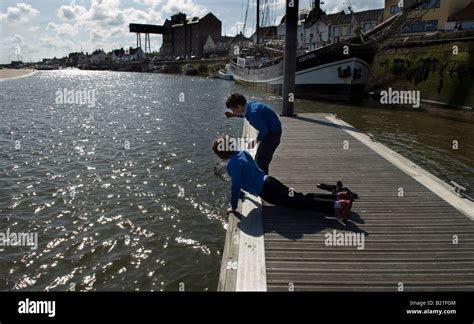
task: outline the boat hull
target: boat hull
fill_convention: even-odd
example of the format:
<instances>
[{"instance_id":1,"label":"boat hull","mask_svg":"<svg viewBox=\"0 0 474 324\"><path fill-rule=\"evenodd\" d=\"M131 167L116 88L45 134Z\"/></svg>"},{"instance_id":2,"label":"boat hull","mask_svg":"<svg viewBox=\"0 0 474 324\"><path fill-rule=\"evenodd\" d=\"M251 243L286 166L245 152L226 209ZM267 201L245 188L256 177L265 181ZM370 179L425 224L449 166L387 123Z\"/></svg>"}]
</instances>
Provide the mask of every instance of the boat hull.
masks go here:
<instances>
[{"instance_id":1,"label":"boat hull","mask_svg":"<svg viewBox=\"0 0 474 324\"><path fill-rule=\"evenodd\" d=\"M365 61L356 57L352 57L319 65L313 66L307 60L305 64L300 64L295 76L295 94L296 98L309 99L350 100L360 97L364 94L365 87L370 73L370 65ZM283 80L283 61L272 66L258 69L251 69L243 68L233 65L234 80L238 83L282 96Z\"/></svg>"}]
</instances>

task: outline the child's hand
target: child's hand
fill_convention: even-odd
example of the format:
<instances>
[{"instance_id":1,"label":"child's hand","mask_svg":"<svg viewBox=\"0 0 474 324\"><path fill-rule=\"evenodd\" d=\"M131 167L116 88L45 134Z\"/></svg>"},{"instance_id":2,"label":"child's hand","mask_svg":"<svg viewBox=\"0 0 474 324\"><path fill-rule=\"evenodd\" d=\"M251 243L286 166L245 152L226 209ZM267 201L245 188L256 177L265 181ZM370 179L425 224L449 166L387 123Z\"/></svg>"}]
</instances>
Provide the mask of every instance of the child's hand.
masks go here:
<instances>
[{"instance_id":1,"label":"child's hand","mask_svg":"<svg viewBox=\"0 0 474 324\"><path fill-rule=\"evenodd\" d=\"M234 116L234 114L232 112L226 111L225 114L227 118L235 117Z\"/></svg>"},{"instance_id":2,"label":"child's hand","mask_svg":"<svg viewBox=\"0 0 474 324\"><path fill-rule=\"evenodd\" d=\"M236 211L237 210L230 208L227 209L227 214L229 214L234 213L235 215Z\"/></svg>"}]
</instances>

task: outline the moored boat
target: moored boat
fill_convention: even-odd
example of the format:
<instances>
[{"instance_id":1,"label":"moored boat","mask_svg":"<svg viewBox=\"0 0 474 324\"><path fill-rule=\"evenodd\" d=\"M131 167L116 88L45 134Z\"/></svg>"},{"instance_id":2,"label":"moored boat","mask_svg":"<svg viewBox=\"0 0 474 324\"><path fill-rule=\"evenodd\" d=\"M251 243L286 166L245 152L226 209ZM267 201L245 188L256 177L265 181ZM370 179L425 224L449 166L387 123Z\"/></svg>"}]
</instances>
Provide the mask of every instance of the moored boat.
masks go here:
<instances>
[{"instance_id":1,"label":"moored boat","mask_svg":"<svg viewBox=\"0 0 474 324\"><path fill-rule=\"evenodd\" d=\"M297 56L295 82L295 94L296 98L313 99L348 100L362 96L370 74L370 68L378 48L387 38L397 32L405 21L408 14L423 3L415 0L406 0L403 9L398 13L365 33L361 32L356 36L349 39L318 48ZM252 55L243 55L234 59L231 63L231 68L234 80L239 83L273 93L281 95L283 86L283 53L279 54L273 49L262 47L257 47Z\"/></svg>"}]
</instances>

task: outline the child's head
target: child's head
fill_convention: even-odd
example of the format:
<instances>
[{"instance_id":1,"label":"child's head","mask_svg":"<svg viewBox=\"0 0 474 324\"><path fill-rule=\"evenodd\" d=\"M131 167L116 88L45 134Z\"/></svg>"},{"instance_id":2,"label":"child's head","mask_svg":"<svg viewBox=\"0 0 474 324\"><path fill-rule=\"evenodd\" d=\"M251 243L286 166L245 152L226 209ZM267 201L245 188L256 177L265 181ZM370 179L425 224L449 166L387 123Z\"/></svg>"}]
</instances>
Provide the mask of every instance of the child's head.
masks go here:
<instances>
[{"instance_id":1,"label":"child's head","mask_svg":"<svg viewBox=\"0 0 474 324\"><path fill-rule=\"evenodd\" d=\"M233 140L228 136L220 135L222 136L220 136L214 140L212 147L213 150L216 155L223 160L228 160L236 150L235 146L231 141Z\"/></svg>"},{"instance_id":2,"label":"child's head","mask_svg":"<svg viewBox=\"0 0 474 324\"><path fill-rule=\"evenodd\" d=\"M241 94L237 92L232 92L228 97L226 101L226 106L227 108L232 110L232 112L236 115L242 115L245 109L246 104L247 102L245 97Z\"/></svg>"}]
</instances>

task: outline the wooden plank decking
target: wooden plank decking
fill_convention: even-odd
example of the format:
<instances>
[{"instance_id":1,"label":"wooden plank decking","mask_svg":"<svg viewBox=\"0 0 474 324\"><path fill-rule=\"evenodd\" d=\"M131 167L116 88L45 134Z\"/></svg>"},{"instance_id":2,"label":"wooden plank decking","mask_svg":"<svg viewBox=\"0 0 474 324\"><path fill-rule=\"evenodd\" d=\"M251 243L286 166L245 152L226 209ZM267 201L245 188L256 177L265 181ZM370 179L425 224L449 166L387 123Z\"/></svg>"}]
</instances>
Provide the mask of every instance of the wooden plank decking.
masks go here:
<instances>
[{"instance_id":1,"label":"wooden plank decking","mask_svg":"<svg viewBox=\"0 0 474 324\"><path fill-rule=\"evenodd\" d=\"M330 116L319 114L304 114L294 118L282 118L284 131L282 140L270 168L270 174L296 190L304 192L317 192L316 183L334 183L339 180L362 196L354 205L350 223L345 228L334 219L311 211L295 211L284 208L264 205L262 214L258 212L259 198L249 197L243 202L241 220L232 215L227 237L243 234L256 240L252 248L238 240L227 240L218 290L251 290L286 291L290 290L337 291L410 291L474 290L474 203L456 196L448 185L379 143L373 143L369 138L342 121ZM364 235L364 249L353 246L326 246L326 233L335 233L360 233ZM257 274L266 284L244 284ZM232 270L227 266L229 258L237 262ZM255 220L263 217L263 229L261 223ZM253 209L245 206L249 203L254 204ZM247 127L243 133L251 136ZM252 224L251 230L242 224Z\"/></svg>"}]
</instances>

